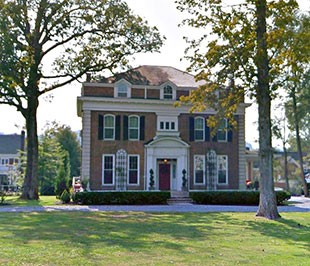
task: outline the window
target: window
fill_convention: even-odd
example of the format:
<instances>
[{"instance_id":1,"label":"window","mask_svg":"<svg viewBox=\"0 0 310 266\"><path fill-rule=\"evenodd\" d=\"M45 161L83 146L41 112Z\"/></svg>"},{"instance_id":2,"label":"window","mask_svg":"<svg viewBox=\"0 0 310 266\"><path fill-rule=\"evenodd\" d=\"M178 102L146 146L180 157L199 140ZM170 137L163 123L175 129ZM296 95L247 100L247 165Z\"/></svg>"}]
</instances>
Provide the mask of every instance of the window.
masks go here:
<instances>
[{"instance_id":1,"label":"window","mask_svg":"<svg viewBox=\"0 0 310 266\"><path fill-rule=\"evenodd\" d=\"M176 123L171 121L160 121L160 125L159 129L161 130L168 131L175 131L176 129Z\"/></svg>"},{"instance_id":2,"label":"window","mask_svg":"<svg viewBox=\"0 0 310 266\"><path fill-rule=\"evenodd\" d=\"M204 184L204 180L205 166L205 156L201 155L195 155L194 158L194 179L195 177L194 182L196 184Z\"/></svg>"},{"instance_id":3,"label":"window","mask_svg":"<svg viewBox=\"0 0 310 266\"><path fill-rule=\"evenodd\" d=\"M114 155L103 155L103 161L102 166L103 164L102 177L102 183L105 185L114 185Z\"/></svg>"},{"instance_id":4,"label":"window","mask_svg":"<svg viewBox=\"0 0 310 266\"><path fill-rule=\"evenodd\" d=\"M227 119L224 119L220 122L219 127L217 133L217 140L220 142L226 142L227 140Z\"/></svg>"},{"instance_id":5,"label":"window","mask_svg":"<svg viewBox=\"0 0 310 266\"><path fill-rule=\"evenodd\" d=\"M163 130L164 130L164 122L161 121L160 124L160 129Z\"/></svg>"},{"instance_id":6,"label":"window","mask_svg":"<svg viewBox=\"0 0 310 266\"><path fill-rule=\"evenodd\" d=\"M129 140L139 140L139 117L137 116L129 116L128 130L129 134Z\"/></svg>"},{"instance_id":7,"label":"window","mask_svg":"<svg viewBox=\"0 0 310 266\"><path fill-rule=\"evenodd\" d=\"M218 155L217 157L217 161L218 179L218 184L228 184L228 160L226 155Z\"/></svg>"},{"instance_id":8,"label":"window","mask_svg":"<svg viewBox=\"0 0 310 266\"><path fill-rule=\"evenodd\" d=\"M127 98L128 96L128 86L125 84L119 84L117 87L117 97Z\"/></svg>"},{"instance_id":9,"label":"window","mask_svg":"<svg viewBox=\"0 0 310 266\"><path fill-rule=\"evenodd\" d=\"M196 117L198 118L195 118L194 127L194 139L199 141L204 140L204 118L200 117Z\"/></svg>"},{"instance_id":10,"label":"window","mask_svg":"<svg viewBox=\"0 0 310 266\"><path fill-rule=\"evenodd\" d=\"M104 118L104 139L107 140L114 140L115 136L115 117L112 115L105 115Z\"/></svg>"},{"instance_id":11,"label":"window","mask_svg":"<svg viewBox=\"0 0 310 266\"><path fill-rule=\"evenodd\" d=\"M128 158L128 166L129 164L128 173L128 184L131 185L137 185L139 182L138 177L139 179L139 156L137 155L129 155Z\"/></svg>"},{"instance_id":12,"label":"window","mask_svg":"<svg viewBox=\"0 0 310 266\"><path fill-rule=\"evenodd\" d=\"M164 87L163 92L163 99L173 99L173 90L171 86L168 85Z\"/></svg>"}]
</instances>

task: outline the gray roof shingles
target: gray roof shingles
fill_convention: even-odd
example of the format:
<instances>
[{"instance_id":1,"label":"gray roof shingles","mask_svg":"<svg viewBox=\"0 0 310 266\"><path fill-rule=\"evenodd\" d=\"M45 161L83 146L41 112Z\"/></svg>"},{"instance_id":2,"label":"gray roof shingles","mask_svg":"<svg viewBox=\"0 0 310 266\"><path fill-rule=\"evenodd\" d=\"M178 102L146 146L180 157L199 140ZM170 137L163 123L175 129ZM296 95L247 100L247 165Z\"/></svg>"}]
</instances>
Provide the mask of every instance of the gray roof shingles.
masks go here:
<instances>
[{"instance_id":1,"label":"gray roof shingles","mask_svg":"<svg viewBox=\"0 0 310 266\"><path fill-rule=\"evenodd\" d=\"M18 152L21 148L22 143L21 142L21 135L15 134L11 135L0 135L0 154L17 154Z\"/></svg>"},{"instance_id":2,"label":"gray roof shingles","mask_svg":"<svg viewBox=\"0 0 310 266\"><path fill-rule=\"evenodd\" d=\"M143 65L125 72L116 74L111 77L101 79L100 82L109 83L114 83L119 80L124 79L134 85L141 85L158 86L164 83L169 81L173 83L179 87L196 87L203 84L203 82L196 82L194 76L188 73L169 66L159 66Z\"/></svg>"}]
</instances>

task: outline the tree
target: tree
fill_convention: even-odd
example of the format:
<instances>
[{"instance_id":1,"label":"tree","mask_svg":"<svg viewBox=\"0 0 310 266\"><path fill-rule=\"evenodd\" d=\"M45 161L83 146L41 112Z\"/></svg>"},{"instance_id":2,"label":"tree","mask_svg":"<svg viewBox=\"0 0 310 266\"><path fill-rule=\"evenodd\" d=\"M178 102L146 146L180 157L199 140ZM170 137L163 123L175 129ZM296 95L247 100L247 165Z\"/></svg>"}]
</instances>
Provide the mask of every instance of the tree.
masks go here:
<instances>
[{"instance_id":1,"label":"tree","mask_svg":"<svg viewBox=\"0 0 310 266\"><path fill-rule=\"evenodd\" d=\"M58 170L57 176L55 182L55 193L57 197L60 197L64 190L68 190L69 186L70 176L70 163L69 156L67 152L65 152L65 159L61 164Z\"/></svg>"},{"instance_id":2,"label":"tree","mask_svg":"<svg viewBox=\"0 0 310 266\"><path fill-rule=\"evenodd\" d=\"M52 136L50 129L46 129L43 135L39 137L39 149L38 172L38 176L39 190L41 195L54 195L55 182L58 170L63 164L64 157L64 153L62 149L60 144L58 143L56 138Z\"/></svg>"},{"instance_id":3,"label":"tree","mask_svg":"<svg viewBox=\"0 0 310 266\"><path fill-rule=\"evenodd\" d=\"M205 81L205 85L201 86L187 97L183 97L180 101L193 103L192 111L201 111L209 107L214 108L218 113L208 120L208 124L216 129L221 117L225 116L233 124L233 115L239 105L243 100L243 91L257 99L259 119L258 123L260 167L260 201L258 210L256 215L272 219L280 218L277 208L274 190L272 167L271 120L271 102L279 86L276 78L281 70L278 66L281 59L278 55L281 50L285 48L283 37L287 36L286 26L292 23L298 6L295 0L285 1L272 1L267 4L265 0L247 0L234 4L229 4L229 1L213 0L178 0L178 9L183 12L187 11L190 17L183 21L183 25L203 29L205 33L201 38L192 40L186 37L189 45L186 58L190 60L189 70L196 71L196 79ZM219 91L219 95L215 91Z\"/></svg>"},{"instance_id":4,"label":"tree","mask_svg":"<svg viewBox=\"0 0 310 266\"><path fill-rule=\"evenodd\" d=\"M62 149L63 150L68 152L70 161L70 176L79 176L80 174L81 158L81 144L79 143L77 133L73 132L69 126L64 125L60 125L53 121L52 125L53 129L53 133L57 141L60 145Z\"/></svg>"},{"instance_id":5,"label":"tree","mask_svg":"<svg viewBox=\"0 0 310 266\"><path fill-rule=\"evenodd\" d=\"M39 103L39 97L46 93L80 79L86 72L112 71L121 66L126 66L131 55L140 52L150 52L157 51L162 44L162 39L157 29L149 27L146 21L133 14L126 3L121 0L99 0L95 1L79 0L27 0L23 1L15 0L0 0L0 103L13 106L25 117L28 144L27 149L27 164L23 190L21 197L25 199L38 199L38 148L37 125L37 111Z\"/></svg>"},{"instance_id":6,"label":"tree","mask_svg":"<svg viewBox=\"0 0 310 266\"><path fill-rule=\"evenodd\" d=\"M305 14L298 16L295 23L290 27L291 33L287 41L287 46L288 48L282 56L286 59L283 64L284 73L284 82L286 90L288 94L289 100L286 105L289 121L291 126L295 131L296 142L299 159L301 174L300 176L305 196L309 196L309 193L305 179L305 175L302 149L301 142L301 130L309 137L310 133L309 127L310 123L310 110L309 112L310 104L310 64L309 66L310 48L308 43L310 36L310 16Z\"/></svg>"}]
</instances>

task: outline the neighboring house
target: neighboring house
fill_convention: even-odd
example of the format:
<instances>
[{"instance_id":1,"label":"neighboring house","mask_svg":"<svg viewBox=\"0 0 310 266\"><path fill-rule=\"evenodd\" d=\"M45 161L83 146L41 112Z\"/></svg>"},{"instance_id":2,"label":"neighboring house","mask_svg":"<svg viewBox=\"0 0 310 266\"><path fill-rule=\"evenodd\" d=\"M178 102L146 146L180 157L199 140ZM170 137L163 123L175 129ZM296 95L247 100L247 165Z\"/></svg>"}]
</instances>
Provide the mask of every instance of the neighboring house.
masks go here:
<instances>
[{"instance_id":1,"label":"neighboring house","mask_svg":"<svg viewBox=\"0 0 310 266\"><path fill-rule=\"evenodd\" d=\"M141 66L126 72L98 81L91 81L89 75L82 87L82 95L78 99L78 114L82 119L83 128L82 133L82 180L89 180L89 188L93 191L118 190L150 190L150 171L154 171L154 189L181 191L182 187L183 176L188 180L188 190L245 189L246 172L245 167L245 112L246 104L241 104L235 115L238 125L236 129L229 128L228 121L224 119L216 135L212 137L205 119L215 114L214 110L208 109L204 112L198 113L189 113L189 106L174 107L173 103L183 95L187 95L199 85L190 74L171 67L161 66Z\"/></svg>"},{"instance_id":2,"label":"neighboring house","mask_svg":"<svg viewBox=\"0 0 310 266\"><path fill-rule=\"evenodd\" d=\"M16 181L16 173L20 165L20 151L24 151L25 141L25 133L26 132L22 131L21 135L16 134L8 135L0 135L0 190L3 188L8 189L8 188L16 186L15 179Z\"/></svg>"}]
</instances>

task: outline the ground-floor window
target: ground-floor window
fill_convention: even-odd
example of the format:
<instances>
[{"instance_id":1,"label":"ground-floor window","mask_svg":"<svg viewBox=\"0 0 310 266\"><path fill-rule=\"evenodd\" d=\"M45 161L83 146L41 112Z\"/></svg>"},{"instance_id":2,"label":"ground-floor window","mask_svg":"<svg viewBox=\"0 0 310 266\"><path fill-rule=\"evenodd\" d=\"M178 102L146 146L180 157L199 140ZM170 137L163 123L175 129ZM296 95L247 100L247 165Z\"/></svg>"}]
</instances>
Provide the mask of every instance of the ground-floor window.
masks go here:
<instances>
[{"instance_id":1,"label":"ground-floor window","mask_svg":"<svg viewBox=\"0 0 310 266\"><path fill-rule=\"evenodd\" d=\"M218 155L217 158L217 162L218 180L218 184L227 184L228 182L228 157L225 155Z\"/></svg>"},{"instance_id":2,"label":"ground-floor window","mask_svg":"<svg viewBox=\"0 0 310 266\"><path fill-rule=\"evenodd\" d=\"M218 155L212 156L208 155L194 155L194 185L202 185L206 183L209 188L215 188L214 185L219 184L219 185L228 184L228 155Z\"/></svg>"},{"instance_id":3,"label":"ground-floor window","mask_svg":"<svg viewBox=\"0 0 310 266\"><path fill-rule=\"evenodd\" d=\"M205 156L203 155L195 155L194 158L194 183L197 184L204 184L205 168Z\"/></svg>"},{"instance_id":4,"label":"ground-floor window","mask_svg":"<svg viewBox=\"0 0 310 266\"><path fill-rule=\"evenodd\" d=\"M128 166L129 164L128 171L128 184L131 185L137 185L139 182L139 155L128 155Z\"/></svg>"},{"instance_id":5,"label":"ground-floor window","mask_svg":"<svg viewBox=\"0 0 310 266\"><path fill-rule=\"evenodd\" d=\"M105 185L114 185L114 172L115 156L113 155L103 155L103 161L102 166L103 164L102 175L102 183Z\"/></svg>"}]
</instances>

